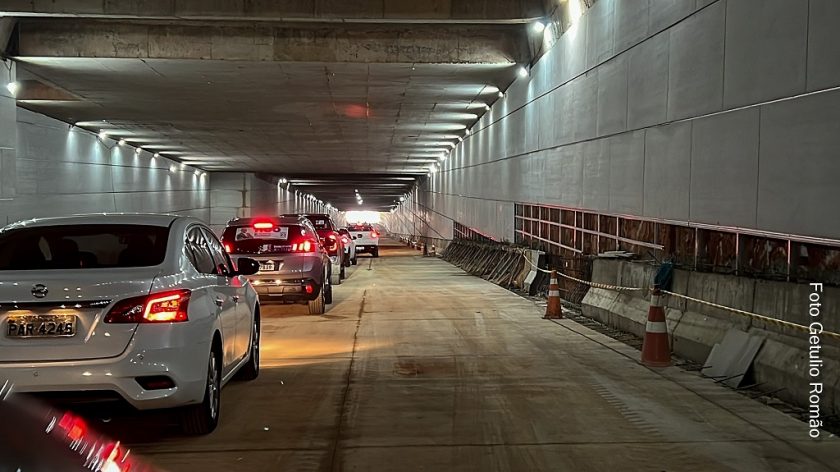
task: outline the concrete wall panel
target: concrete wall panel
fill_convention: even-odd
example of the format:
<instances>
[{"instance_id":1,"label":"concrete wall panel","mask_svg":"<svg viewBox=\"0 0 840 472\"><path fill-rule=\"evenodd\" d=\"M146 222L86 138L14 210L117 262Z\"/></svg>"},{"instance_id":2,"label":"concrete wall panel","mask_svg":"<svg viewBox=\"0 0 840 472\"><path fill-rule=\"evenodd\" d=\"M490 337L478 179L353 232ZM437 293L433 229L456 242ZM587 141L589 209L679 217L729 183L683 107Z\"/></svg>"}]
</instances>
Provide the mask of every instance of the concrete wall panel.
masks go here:
<instances>
[{"instance_id":1,"label":"concrete wall panel","mask_svg":"<svg viewBox=\"0 0 840 472\"><path fill-rule=\"evenodd\" d=\"M840 199L840 186L837 181L840 176L840 90L807 97L799 100L779 102L762 107L758 213L758 226L786 233L806 234L840 239L840 219L835 217L837 203Z\"/></svg>"},{"instance_id":2,"label":"concrete wall panel","mask_svg":"<svg viewBox=\"0 0 840 472\"><path fill-rule=\"evenodd\" d=\"M655 36L644 43L634 48L629 52L628 81L628 108L627 125L629 129L635 129L660 123L665 121L667 113L668 83L668 64L669 42L670 36L668 31Z\"/></svg>"},{"instance_id":3,"label":"concrete wall panel","mask_svg":"<svg viewBox=\"0 0 840 472\"><path fill-rule=\"evenodd\" d=\"M627 55L622 55L604 64L598 70L597 124L596 133L599 136L621 132L627 130L628 84Z\"/></svg>"},{"instance_id":4,"label":"concrete wall panel","mask_svg":"<svg viewBox=\"0 0 840 472\"><path fill-rule=\"evenodd\" d=\"M618 53L632 46L647 37L650 19L650 0L635 0L633 1L617 1L615 4L615 38L614 42L615 52ZM654 1L654 8L660 8L658 2Z\"/></svg>"},{"instance_id":5,"label":"concrete wall panel","mask_svg":"<svg viewBox=\"0 0 840 472\"><path fill-rule=\"evenodd\" d=\"M729 226L756 227L759 115L757 107L696 120L693 125L691 164L690 215L692 221Z\"/></svg>"},{"instance_id":6,"label":"concrete wall panel","mask_svg":"<svg viewBox=\"0 0 840 472\"><path fill-rule=\"evenodd\" d=\"M725 1L710 6L673 27L670 32L668 111L667 116L669 120L689 117L720 110L722 104L723 88Z\"/></svg>"},{"instance_id":7,"label":"concrete wall panel","mask_svg":"<svg viewBox=\"0 0 840 472\"><path fill-rule=\"evenodd\" d=\"M615 213L639 215L643 214L643 201L645 158L644 150L645 144L644 131L638 131L631 133L627 133L609 138L610 158L609 180L610 184L609 191L609 211Z\"/></svg>"},{"instance_id":8,"label":"concrete wall panel","mask_svg":"<svg viewBox=\"0 0 840 472\"><path fill-rule=\"evenodd\" d=\"M645 141L644 192L644 215L653 217L684 221L689 221L689 197L691 162L691 122L680 122L669 125L651 128L646 131Z\"/></svg>"},{"instance_id":9,"label":"concrete wall panel","mask_svg":"<svg viewBox=\"0 0 840 472\"><path fill-rule=\"evenodd\" d=\"M808 0L740 0L726 2L726 29L724 95L724 107L730 108L805 92L806 52L808 13Z\"/></svg>"},{"instance_id":10,"label":"concrete wall panel","mask_svg":"<svg viewBox=\"0 0 840 472\"><path fill-rule=\"evenodd\" d=\"M583 157L582 168L583 181L582 186L582 203L585 208L604 211L609 211L610 201L609 191L610 187L610 148L608 139L598 139L600 140L589 141L582 144Z\"/></svg>"},{"instance_id":11,"label":"concrete wall panel","mask_svg":"<svg viewBox=\"0 0 840 472\"><path fill-rule=\"evenodd\" d=\"M810 0L809 6L807 78L807 90L811 91L840 85L840 27L840 2L833 0Z\"/></svg>"},{"instance_id":12,"label":"concrete wall panel","mask_svg":"<svg viewBox=\"0 0 840 472\"><path fill-rule=\"evenodd\" d=\"M610 58L613 54L614 38L615 0L599 0L584 15L588 24L586 43L586 69L590 68Z\"/></svg>"},{"instance_id":13,"label":"concrete wall panel","mask_svg":"<svg viewBox=\"0 0 840 472\"><path fill-rule=\"evenodd\" d=\"M596 134L598 83L597 69L588 73L576 79L570 84L572 87L572 96L571 113L569 117L572 121L571 125L573 129L572 140L577 141L593 138Z\"/></svg>"},{"instance_id":14,"label":"concrete wall panel","mask_svg":"<svg viewBox=\"0 0 840 472\"><path fill-rule=\"evenodd\" d=\"M667 28L686 17L694 11L695 7L695 0L653 0L654 5L649 9L650 21L649 29L650 33L655 33Z\"/></svg>"}]
</instances>

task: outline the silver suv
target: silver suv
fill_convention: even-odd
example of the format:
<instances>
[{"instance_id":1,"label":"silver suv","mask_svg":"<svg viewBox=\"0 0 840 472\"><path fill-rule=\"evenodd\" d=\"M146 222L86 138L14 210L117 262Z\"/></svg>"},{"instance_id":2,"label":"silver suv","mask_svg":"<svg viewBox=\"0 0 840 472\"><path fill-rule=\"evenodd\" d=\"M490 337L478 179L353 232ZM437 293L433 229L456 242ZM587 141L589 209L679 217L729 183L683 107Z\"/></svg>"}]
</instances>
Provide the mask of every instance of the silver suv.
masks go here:
<instances>
[{"instance_id":1,"label":"silver suv","mask_svg":"<svg viewBox=\"0 0 840 472\"><path fill-rule=\"evenodd\" d=\"M284 303L308 303L310 314L324 314L326 304L332 303L332 286L330 282L331 261L327 250L322 243L315 228L307 218L296 216L237 218L228 222L221 239L227 252L233 257L246 256L260 263L260 271L248 278L263 301L276 301Z\"/></svg>"}]
</instances>

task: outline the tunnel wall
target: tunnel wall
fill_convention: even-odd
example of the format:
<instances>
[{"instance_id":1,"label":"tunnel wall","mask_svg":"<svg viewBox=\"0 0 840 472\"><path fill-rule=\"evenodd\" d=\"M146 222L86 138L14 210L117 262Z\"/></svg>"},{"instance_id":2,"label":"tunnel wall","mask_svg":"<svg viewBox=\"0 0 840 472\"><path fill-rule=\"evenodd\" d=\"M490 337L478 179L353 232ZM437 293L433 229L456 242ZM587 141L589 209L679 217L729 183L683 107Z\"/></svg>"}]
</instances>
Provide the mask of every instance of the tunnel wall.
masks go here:
<instances>
[{"instance_id":1,"label":"tunnel wall","mask_svg":"<svg viewBox=\"0 0 840 472\"><path fill-rule=\"evenodd\" d=\"M764 391L778 390L778 397L804 407L808 406L809 371L809 333L749 318L716 308L667 295L665 299L667 323L673 351L679 356L703 364L714 344L722 342L728 329L737 329L762 336L766 339L753 364L753 382L761 384ZM757 280L727 275L675 270L672 291L692 297L806 326L816 320L809 316L808 294L812 291L808 284ZM583 314L614 327L643 338L648 317L649 295L645 292L618 292L592 287L582 301ZM592 282L634 287L647 287L658 268L649 264L596 258L593 265ZM840 413L840 343L827 336L822 336L819 357L824 362L821 379L826 390L821 407L830 415ZM840 305L826 301L822 306L819 320L827 331L840 332ZM837 300L840 296L840 287L823 287L822 300Z\"/></svg>"},{"instance_id":2,"label":"tunnel wall","mask_svg":"<svg viewBox=\"0 0 840 472\"><path fill-rule=\"evenodd\" d=\"M0 137L3 141L0 147L7 146L10 129L4 124L11 123L14 130L14 149L3 149L3 164L2 197L0 201L0 224L36 217L98 212L170 212L193 216L209 221L210 207L207 176L197 176L191 169L170 171L171 161L161 157L153 160L151 153L144 151L137 156L133 147L120 147L111 139L100 140L96 134L77 128L71 128L69 124L20 108L9 109L4 104L0 104L4 116L0 118Z\"/></svg>"},{"instance_id":3,"label":"tunnel wall","mask_svg":"<svg viewBox=\"0 0 840 472\"><path fill-rule=\"evenodd\" d=\"M530 77L517 79L478 124L422 188L430 209L500 239L514 240L513 203L535 202L606 213L840 239L840 219L831 217L834 203L840 199L836 176L840 174L840 90L829 90L840 83L840 2L829 0L680 0L665 2L600 0L531 68Z\"/></svg>"}]
</instances>

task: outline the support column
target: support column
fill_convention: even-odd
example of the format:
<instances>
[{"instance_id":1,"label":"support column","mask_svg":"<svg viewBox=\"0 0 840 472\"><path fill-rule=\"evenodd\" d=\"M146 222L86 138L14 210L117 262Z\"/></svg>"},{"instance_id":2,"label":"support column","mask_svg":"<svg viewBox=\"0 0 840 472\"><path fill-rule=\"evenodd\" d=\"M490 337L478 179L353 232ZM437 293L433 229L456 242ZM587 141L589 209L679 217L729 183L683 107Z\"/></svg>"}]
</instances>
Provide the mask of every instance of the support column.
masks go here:
<instances>
[{"instance_id":1,"label":"support column","mask_svg":"<svg viewBox=\"0 0 840 472\"><path fill-rule=\"evenodd\" d=\"M2 201L7 201L15 196L16 183L16 157L17 135L17 111L15 98L7 85L15 82L15 63L5 60L0 63L0 208L2 208ZM4 221L0 221L0 225L4 224Z\"/></svg>"}]
</instances>

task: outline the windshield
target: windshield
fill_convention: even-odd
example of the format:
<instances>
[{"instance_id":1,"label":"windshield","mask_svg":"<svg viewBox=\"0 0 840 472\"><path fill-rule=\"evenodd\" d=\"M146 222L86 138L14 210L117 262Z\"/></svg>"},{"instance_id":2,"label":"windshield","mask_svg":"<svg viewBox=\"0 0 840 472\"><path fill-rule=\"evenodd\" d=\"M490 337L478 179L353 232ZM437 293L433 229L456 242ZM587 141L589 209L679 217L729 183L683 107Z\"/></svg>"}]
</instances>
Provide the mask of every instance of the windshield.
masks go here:
<instances>
[{"instance_id":1,"label":"windshield","mask_svg":"<svg viewBox=\"0 0 840 472\"><path fill-rule=\"evenodd\" d=\"M162 263L165 256L169 228L157 226L131 225L89 225L65 225L40 227L18 228L0 232L0 270L45 270L138 267L156 266Z\"/></svg>"},{"instance_id":2,"label":"windshield","mask_svg":"<svg viewBox=\"0 0 840 472\"><path fill-rule=\"evenodd\" d=\"M330 221L328 217L324 215L308 215L307 218L311 221L317 231L321 232L323 230L332 230L333 228Z\"/></svg>"}]
</instances>

